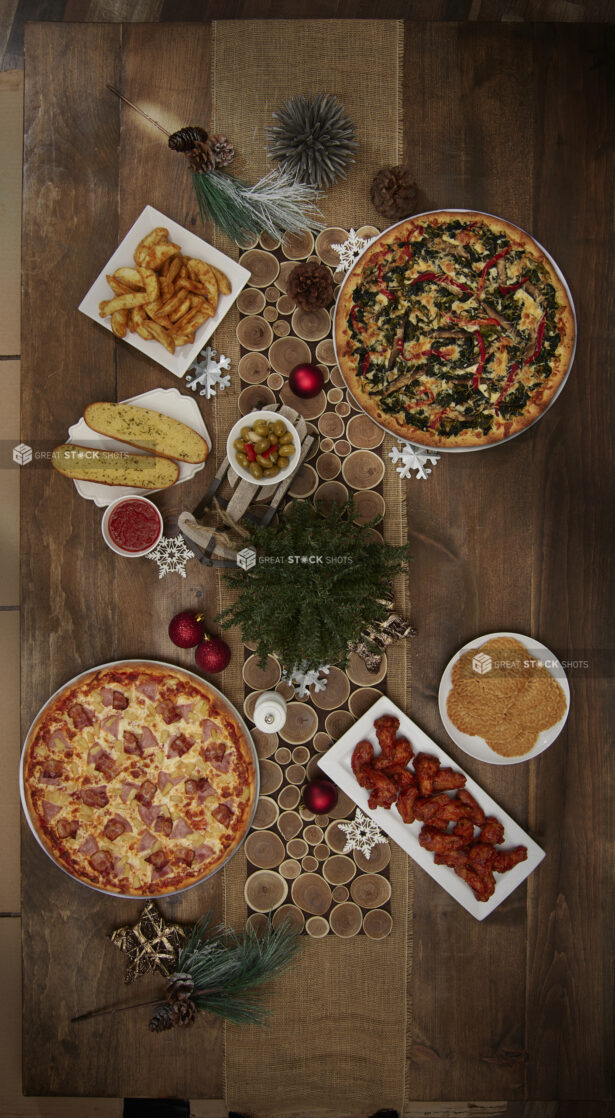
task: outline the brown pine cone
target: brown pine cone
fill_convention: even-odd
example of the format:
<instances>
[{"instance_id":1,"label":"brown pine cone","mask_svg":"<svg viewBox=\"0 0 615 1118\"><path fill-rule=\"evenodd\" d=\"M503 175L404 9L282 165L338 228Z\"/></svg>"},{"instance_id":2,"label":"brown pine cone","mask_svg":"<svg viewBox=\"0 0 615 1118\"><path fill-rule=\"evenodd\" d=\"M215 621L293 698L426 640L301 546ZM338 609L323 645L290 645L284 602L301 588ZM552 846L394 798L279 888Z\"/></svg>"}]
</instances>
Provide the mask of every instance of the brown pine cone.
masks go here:
<instances>
[{"instance_id":1,"label":"brown pine cone","mask_svg":"<svg viewBox=\"0 0 615 1118\"><path fill-rule=\"evenodd\" d=\"M377 212L390 221L399 220L410 215L416 206L417 190L416 184L412 181L409 171L402 164L392 167L386 167L380 170L372 182L370 193L372 202Z\"/></svg>"},{"instance_id":2,"label":"brown pine cone","mask_svg":"<svg viewBox=\"0 0 615 1118\"><path fill-rule=\"evenodd\" d=\"M287 292L304 311L312 311L318 308L329 306L333 300L335 289L331 272L325 265L315 262L298 264L291 272L287 283Z\"/></svg>"},{"instance_id":3,"label":"brown pine cone","mask_svg":"<svg viewBox=\"0 0 615 1118\"><path fill-rule=\"evenodd\" d=\"M192 978L189 974L181 973L177 972L170 976L166 989L168 1000L172 1003L179 1001L187 1001L190 997L194 989L194 982Z\"/></svg>"},{"instance_id":4,"label":"brown pine cone","mask_svg":"<svg viewBox=\"0 0 615 1118\"><path fill-rule=\"evenodd\" d=\"M191 999L184 1001L176 1001L171 1008L171 1024L180 1027L188 1027L192 1025L196 1019L197 1015L197 1008L195 1004Z\"/></svg>"},{"instance_id":5,"label":"brown pine cone","mask_svg":"<svg viewBox=\"0 0 615 1118\"><path fill-rule=\"evenodd\" d=\"M192 149L197 142L205 142L208 138L207 132L199 126L188 126L177 131L170 135L168 141L168 146L173 150L181 152L186 152Z\"/></svg>"},{"instance_id":6,"label":"brown pine cone","mask_svg":"<svg viewBox=\"0 0 615 1118\"><path fill-rule=\"evenodd\" d=\"M170 1030L177 1023L172 1019L173 1009L169 1003L163 1003L157 1007L149 1023L149 1029L154 1032Z\"/></svg>"},{"instance_id":7,"label":"brown pine cone","mask_svg":"<svg viewBox=\"0 0 615 1118\"><path fill-rule=\"evenodd\" d=\"M234 157L234 145L223 135L214 135L209 137L209 142L214 159L216 167L224 167L231 163Z\"/></svg>"},{"instance_id":8,"label":"brown pine cone","mask_svg":"<svg viewBox=\"0 0 615 1118\"><path fill-rule=\"evenodd\" d=\"M206 173L214 169L216 165L216 160L211 147L209 141L197 141L191 150L185 152L191 167L195 173Z\"/></svg>"}]
</instances>

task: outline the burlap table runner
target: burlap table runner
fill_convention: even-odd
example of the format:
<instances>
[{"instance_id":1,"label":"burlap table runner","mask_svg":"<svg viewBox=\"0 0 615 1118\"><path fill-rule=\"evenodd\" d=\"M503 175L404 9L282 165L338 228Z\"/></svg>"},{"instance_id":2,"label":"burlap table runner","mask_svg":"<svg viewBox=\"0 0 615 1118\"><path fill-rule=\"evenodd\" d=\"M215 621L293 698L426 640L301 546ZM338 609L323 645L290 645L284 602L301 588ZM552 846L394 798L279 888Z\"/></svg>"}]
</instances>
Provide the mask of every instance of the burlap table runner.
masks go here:
<instances>
[{"instance_id":1,"label":"burlap table runner","mask_svg":"<svg viewBox=\"0 0 615 1118\"><path fill-rule=\"evenodd\" d=\"M225 1056L226 1097L229 1108L257 1118L366 1115L383 1106L402 1110L405 1091L407 980L412 948L408 937L409 859L393 845L391 864L393 930L385 940L374 942L363 936L345 940L332 936L316 941L305 938L298 962L268 988L271 1023L264 1029L227 1026ZM379 166L401 161L401 64L404 24L392 21L232 21L215 23L212 71L213 131L229 133L238 154L233 169L253 181L267 170L263 131L279 103L297 93L331 92L341 99L355 124L360 147L348 178L334 186L321 206L328 224L350 228L372 223L375 216L369 197L369 184ZM389 463L383 484L387 510L383 534L392 543L406 542L405 487ZM242 850L225 871L225 918L236 928L245 922L244 885L248 871ZM408 656L403 642L388 652L387 694L408 710ZM238 376L229 389L215 399L215 440L220 447L237 416ZM242 652L238 634L230 631L233 659L225 674L225 691L241 710L243 701ZM236 335L237 315L229 314L216 334L217 350L231 357L235 370L240 356ZM398 579L395 605L407 617L406 580ZM236 256L236 249L220 237L220 247ZM220 584L220 606L230 599ZM386 456L391 443L388 437L380 450Z\"/></svg>"}]
</instances>

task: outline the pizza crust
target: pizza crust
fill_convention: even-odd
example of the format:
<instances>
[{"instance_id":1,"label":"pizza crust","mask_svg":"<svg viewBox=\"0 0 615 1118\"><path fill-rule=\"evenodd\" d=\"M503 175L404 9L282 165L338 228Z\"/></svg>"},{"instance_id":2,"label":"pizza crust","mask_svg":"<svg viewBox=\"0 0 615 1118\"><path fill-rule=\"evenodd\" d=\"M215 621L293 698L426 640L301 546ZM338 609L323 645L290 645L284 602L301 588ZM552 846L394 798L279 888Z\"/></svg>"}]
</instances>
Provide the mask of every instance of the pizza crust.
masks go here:
<instances>
[{"instance_id":1,"label":"pizza crust","mask_svg":"<svg viewBox=\"0 0 615 1118\"><path fill-rule=\"evenodd\" d=\"M351 269L340 290L334 316L334 337L337 361L347 386L359 407L379 425L399 438L416 444L443 449L476 449L496 444L525 430L545 412L558 392L568 371L575 349L575 324L574 313L565 286L543 250L531 236L508 221L478 212L442 210L408 219L388 229L372 243ZM456 219L469 222L479 220L497 233L503 233L547 268L560 305L558 313L558 325L561 337L550 375L545 380L540 394L534 393L520 415L506 419L496 414L491 432L483 433L478 430L466 430L448 438L432 430L422 430L403 421L400 415L392 415L382 411L378 398L366 393L357 369L348 322L353 303L354 288L388 243L407 239L417 227L430 223L437 224Z\"/></svg>"}]
</instances>

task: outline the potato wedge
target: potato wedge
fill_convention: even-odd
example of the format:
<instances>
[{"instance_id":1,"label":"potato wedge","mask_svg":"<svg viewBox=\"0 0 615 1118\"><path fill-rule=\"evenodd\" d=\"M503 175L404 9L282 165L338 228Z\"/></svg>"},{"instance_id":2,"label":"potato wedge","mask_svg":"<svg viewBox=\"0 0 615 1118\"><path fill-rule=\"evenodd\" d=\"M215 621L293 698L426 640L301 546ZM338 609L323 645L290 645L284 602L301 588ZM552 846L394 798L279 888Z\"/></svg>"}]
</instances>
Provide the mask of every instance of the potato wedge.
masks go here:
<instances>
[{"instance_id":1,"label":"potato wedge","mask_svg":"<svg viewBox=\"0 0 615 1118\"><path fill-rule=\"evenodd\" d=\"M102 318L112 314L116 311L123 310L143 305L149 301L146 292L130 292L101 302L99 306L99 311Z\"/></svg>"},{"instance_id":2,"label":"potato wedge","mask_svg":"<svg viewBox=\"0 0 615 1118\"><path fill-rule=\"evenodd\" d=\"M143 288L143 284L140 275L136 268L128 267L121 267L116 269L114 276L117 280L126 286L134 290L139 290Z\"/></svg>"},{"instance_id":3,"label":"potato wedge","mask_svg":"<svg viewBox=\"0 0 615 1118\"><path fill-rule=\"evenodd\" d=\"M212 265L209 265L217 281L218 289L221 294L231 294L232 290L231 284L227 276L219 269Z\"/></svg>"},{"instance_id":4,"label":"potato wedge","mask_svg":"<svg viewBox=\"0 0 615 1118\"><path fill-rule=\"evenodd\" d=\"M152 269L140 266L137 270L142 282L142 284L148 297L148 301L152 302L158 299L159 295L159 282L158 277Z\"/></svg>"},{"instance_id":5,"label":"potato wedge","mask_svg":"<svg viewBox=\"0 0 615 1118\"><path fill-rule=\"evenodd\" d=\"M116 311L111 315L111 328L114 335L121 338L125 338L127 331L129 310L125 309Z\"/></svg>"},{"instance_id":6,"label":"potato wedge","mask_svg":"<svg viewBox=\"0 0 615 1118\"><path fill-rule=\"evenodd\" d=\"M172 354L175 352L176 344L172 336L158 323L152 320L148 322L147 327L153 337L158 341Z\"/></svg>"}]
</instances>

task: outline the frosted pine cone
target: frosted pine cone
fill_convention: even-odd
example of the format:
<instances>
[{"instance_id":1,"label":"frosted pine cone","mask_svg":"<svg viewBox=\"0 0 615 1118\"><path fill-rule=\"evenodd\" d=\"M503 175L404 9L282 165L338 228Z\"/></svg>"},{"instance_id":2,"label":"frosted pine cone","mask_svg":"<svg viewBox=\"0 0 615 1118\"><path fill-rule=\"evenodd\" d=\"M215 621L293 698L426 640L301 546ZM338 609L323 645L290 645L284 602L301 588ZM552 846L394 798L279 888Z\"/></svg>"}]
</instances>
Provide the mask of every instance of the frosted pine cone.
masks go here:
<instances>
[{"instance_id":1,"label":"frosted pine cone","mask_svg":"<svg viewBox=\"0 0 615 1118\"><path fill-rule=\"evenodd\" d=\"M233 144L223 135L214 135L209 137L209 142L214 159L216 167L224 167L228 165L232 162L235 153Z\"/></svg>"},{"instance_id":2,"label":"frosted pine cone","mask_svg":"<svg viewBox=\"0 0 615 1118\"><path fill-rule=\"evenodd\" d=\"M168 999L172 1003L179 1001L187 1001L190 997L194 989L194 982L192 978L189 974L181 973L174 973L170 978L166 987Z\"/></svg>"}]
</instances>

